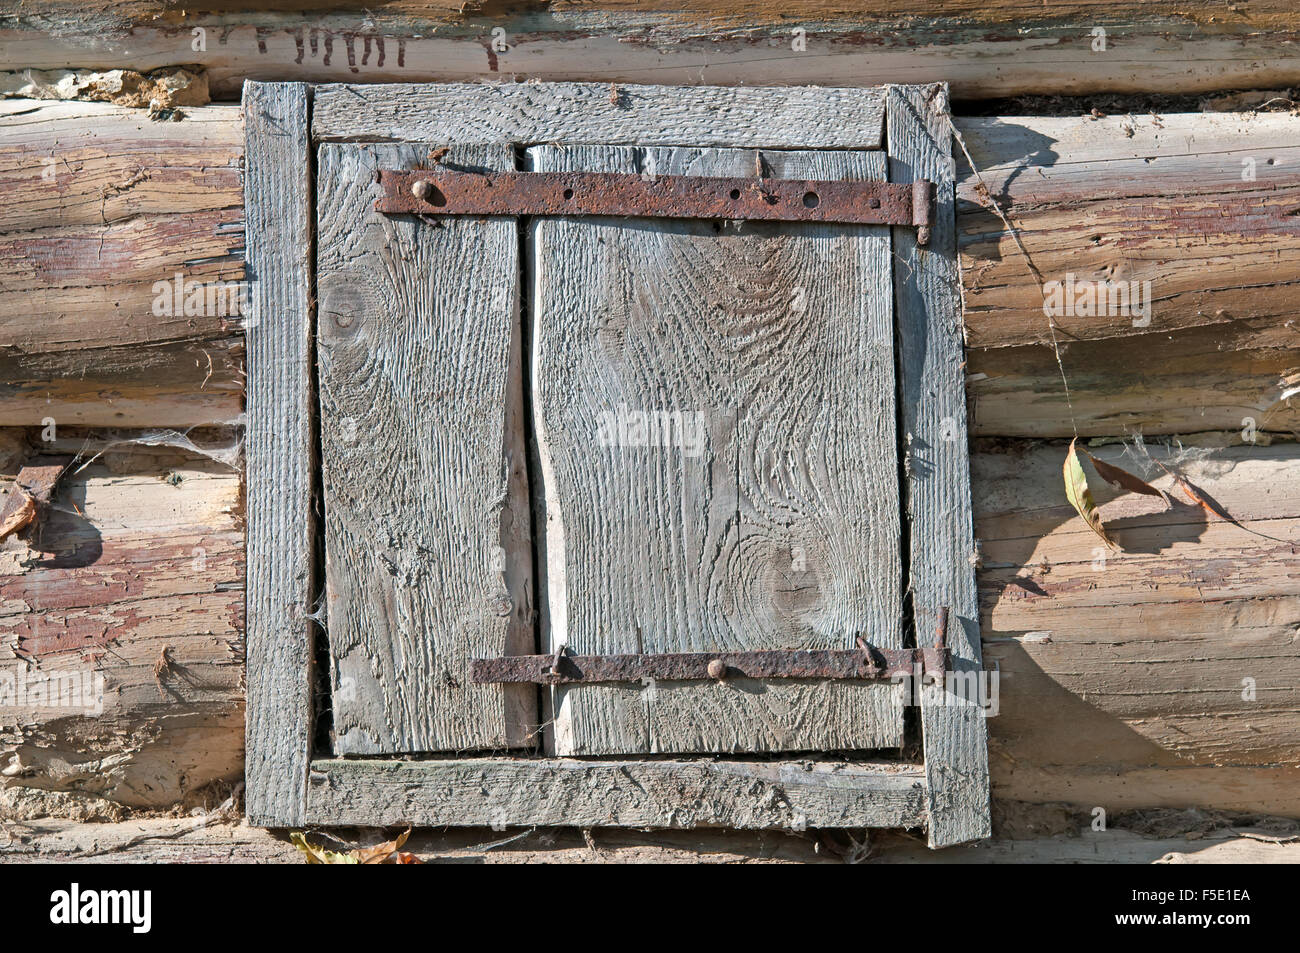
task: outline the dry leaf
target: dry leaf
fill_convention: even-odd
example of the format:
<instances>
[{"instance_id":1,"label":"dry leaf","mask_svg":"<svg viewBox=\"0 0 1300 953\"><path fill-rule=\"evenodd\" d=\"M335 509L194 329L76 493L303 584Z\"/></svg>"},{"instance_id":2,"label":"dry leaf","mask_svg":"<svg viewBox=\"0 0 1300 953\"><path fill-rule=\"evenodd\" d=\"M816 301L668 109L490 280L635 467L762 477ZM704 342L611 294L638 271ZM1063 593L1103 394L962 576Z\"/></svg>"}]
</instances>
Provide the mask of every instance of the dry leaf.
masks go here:
<instances>
[{"instance_id":1,"label":"dry leaf","mask_svg":"<svg viewBox=\"0 0 1300 953\"><path fill-rule=\"evenodd\" d=\"M20 501L15 509L6 516L0 526L0 541L6 539L10 534L20 531L33 522L37 515L37 505L35 499L22 488L15 485L13 492L20 496Z\"/></svg>"},{"instance_id":2,"label":"dry leaf","mask_svg":"<svg viewBox=\"0 0 1300 953\"><path fill-rule=\"evenodd\" d=\"M1163 491L1158 489L1131 473L1105 461L1099 459L1086 450L1084 452L1090 460L1098 473L1103 479L1114 486L1134 492L1161 498L1167 506L1172 505L1168 495Z\"/></svg>"},{"instance_id":3,"label":"dry leaf","mask_svg":"<svg viewBox=\"0 0 1300 953\"><path fill-rule=\"evenodd\" d=\"M301 832L291 832L290 841L306 855L308 864L331 864L358 865L391 863L398 864L417 864L422 863L413 853L399 851L411 833L409 828L395 839L376 846L364 848L357 848L344 852L331 851L308 842Z\"/></svg>"},{"instance_id":4,"label":"dry leaf","mask_svg":"<svg viewBox=\"0 0 1300 953\"><path fill-rule=\"evenodd\" d=\"M1107 534L1086 481L1086 477L1076 450L1077 438L1071 442L1063 468L1063 473L1067 499L1089 526L1106 545L1112 549L1117 549L1116 545Z\"/></svg>"},{"instance_id":5,"label":"dry leaf","mask_svg":"<svg viewBox=\"0 0 1300 953\"><path fill-rule=\"evenodd\" d=\"M373 847L355 849L351 852L361 864L378 864L389 862L389 858L397 852L410 835L410 827L395 839Z\"/></svg>"},{"instance_id":6,"label":"dry leaf","mask_svg":"<svg viewBox=\"0 0 1300 953\"><path fill-rule=\"evenodd\" d=\"M306 855L308 864L336 864L353 865L361 863L351 852L344 853L332 851L310 844L301 832L290 832L290 841L302 852Z\"/></svg>"},{"instance_id":7,"label":"dry leaf","mask_svg":"<svg viewBox=\"0 0 1300 953\"><path fill-rule=\"evenodd\" d=\"M1174 481L1176 486L1194 503L1209 513L1231 524L1244 531L1262 538L1289 544L1294 546L1294 542L1265 534L1252 529L1244 525L1224 511L1220 505L1206 494L1179 474L1171 470L1159 461L1155 461Z\"/></svg>"}]
</instances>

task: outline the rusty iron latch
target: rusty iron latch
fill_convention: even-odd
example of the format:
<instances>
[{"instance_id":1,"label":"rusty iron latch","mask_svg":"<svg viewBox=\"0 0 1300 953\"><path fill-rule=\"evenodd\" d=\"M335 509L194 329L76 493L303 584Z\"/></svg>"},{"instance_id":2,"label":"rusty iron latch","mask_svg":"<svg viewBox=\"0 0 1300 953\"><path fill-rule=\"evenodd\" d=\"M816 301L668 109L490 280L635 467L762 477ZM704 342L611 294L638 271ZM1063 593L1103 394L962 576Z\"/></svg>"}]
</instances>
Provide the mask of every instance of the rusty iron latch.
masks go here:
<instances>
[{"instance_id":1,"label":"rusty iron latch","mask_svg":"<svg viewBox=\"0 0 1300 953\"><path fill-rule=\"evenodd\" d=\"M476 683L537 683L550 685L578 683L637 682L644 679L696 681L736 678L794 678L876 680L915 675L919 671L926 680L943 681L947 658L946 648L908 649L880 649L858 640L859 648L844 650L775 650L738 652L599 655L565 655L562 650L550 655L511 656L471 660L471 680Z\"/></svg>"},{"instance_id":2,"label":"rusty iron latch","mask_svg":"<svg viewBox=\"0 0 1300 953\"><path fill-rule=\"evenodd\" d=\"M909 226L917 228L917 244L928 245L933 216L935 185L926 179L903 185L874 181L813 180L569 172L465 171L441 166L432 170L380 170L377 175L382 192L375 209L386 214L537 216L594 216L756 220Z\"/></svg>"}]
</instances>

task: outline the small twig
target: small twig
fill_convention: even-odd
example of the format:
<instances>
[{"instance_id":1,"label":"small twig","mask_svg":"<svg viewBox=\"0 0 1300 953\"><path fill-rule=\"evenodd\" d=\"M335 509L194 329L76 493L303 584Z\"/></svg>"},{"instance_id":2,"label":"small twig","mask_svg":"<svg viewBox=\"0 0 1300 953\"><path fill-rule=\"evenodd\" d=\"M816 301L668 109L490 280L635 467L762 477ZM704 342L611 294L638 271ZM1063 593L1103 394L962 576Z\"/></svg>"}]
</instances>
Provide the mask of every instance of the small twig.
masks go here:
<instances>
[{"instance_id":1,"label":"small twig","mask_svg":"<svg viewBox=\"0 0 1300 953\"><path fill-rule=\"evenodd\" d=\"M535 832L536 828L532 827L527 830L515 835L495 841L464 848L463 850L467 852L485 852L523 839Z\"/></svg>"},{"instance_id":2,"label":"small twig","mask_svg":"<svg viewBox=\"0 0 1300 953\"><path fill-rule=\"evenodd\" d=\"M172 646L164 644L154 666L153 672L160 696L165 700L168 696L162 681L173 673L173 661L171 657Z\"/></svg>"},{"instance_id":3,"label":"small twig","mask_svg":"<svg viewBox=\"0 0 1300 953\"><path fill-rule=\"evenodd\" d=\"M1300 835L1294 835L1282 837L1278 837L1269 835L1257 834L1251 832L1241 831L1231 827L1226 828L1235 835L1243 838L1265 843L1279 845L1291 843L1300 842Z\"/></svg>"}]
</instances>

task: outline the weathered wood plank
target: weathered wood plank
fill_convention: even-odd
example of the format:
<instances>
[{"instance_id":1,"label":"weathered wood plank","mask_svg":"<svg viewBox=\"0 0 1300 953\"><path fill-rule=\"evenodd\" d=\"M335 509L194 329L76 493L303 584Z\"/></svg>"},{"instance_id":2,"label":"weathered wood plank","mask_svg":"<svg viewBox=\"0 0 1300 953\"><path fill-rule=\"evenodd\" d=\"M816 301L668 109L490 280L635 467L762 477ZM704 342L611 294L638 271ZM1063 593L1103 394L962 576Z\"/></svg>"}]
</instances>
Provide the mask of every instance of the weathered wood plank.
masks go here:
<instances>
[{"instance_id":1,"label":"weathered wood plank","mask_svg":"<svg viewBox=\"0 0 1300 953\"><path fill-rule=\"evenodd\" d=\"M129 43L122 43L122 19L103 29L82 10L51 31L49 14L11 20L0 36L11 65L41 69L110 65L140 69L197 63L204 67L215 99L235 97L245 79L383 83L518 79L670 84L875 86L892 82L950 82L957 98L1110 92L1182 94L1227 89L1284 89L1300 80L1295 13L1267 14L1203 2L1196 10L1143 3L1140 11L1103 9L1085 3L1069 6L1018 5L1006 18L983 7L946 17L932 4L907 12L839 8L801 17L786 6L761 4L739 20L683 11L572 8L487 18L470 10L408 18L391 6L362 13L313 14L309 24L296 12L186 16L185 24L206 29L206 50L192 50L189 33L178 42L176 25L148 18L131 26ZM1094 50L1093 27L1107 30L1107 49ZM799 28L807 49L793 49Z\"/></svg>"},{"instance_id":2,"label":"weathered wood plank","mask_svg":"<svg viewBox=\"0 0 1300 953\"><path fill-rule=\"evenodd\" d=\"M1118 492L1098 479L1091 480L1095 498L1123 551L1109 554L1062 498L1060 466L1065 449L1059 444L988 449L975 455L976 523L982 558L979 580L986 655L1002 670L1001 711L990 723L996 783L1012 781L1033 766L1067 773L1109 765L1117 772L1143 766L1287 763L1296 751L1300 669L1293 645L1300 618L1300 586L1293 568L1300 535L1300 452L1294 444L1197 450L1182 464L1160 448L1150 448L1156 459L1176 467L1246 528L1236 527L1197 508L1152 465L1152 483L1175 494L1172 508L1153 498ZM1095 451L1101 458L1141 473L1138 462L1111 446Z\"/></svg>"},{"instance_id":3,"label":"weathered wood plank","mask_svg":"<svg viewBox=\"0 0 1300 953\"><path fill-rule=\"evenodd\" d=\"M317 140L407 140L429 142L455 141L466 144L512 142L523 143L721 146L780 148L877 148L881 142L883 95L876 89L814 88L754 89L715 87L624 86L613 92L603 83L502 84L399 84L382 86L326 85L317 90L312 133Z\"/></svg>"},{"instance_id":4,"label":"weathered wood plank","mask_svg":"<svg viewBox=\"0 0 1300 953\"><path fill-rule=\"evenodd\" d=\"M409 762L324 760L312 762L308 823L342 825L519 826L793 829L824 827L915 827L924 823L924 780L919 768L883 763L817 762L663 761L476 758Z\"/></svg>"},{"instance_id":5,"label":"weathered wood plank","mask_svg":"<svg viewBox=\"0 0 1300 953\"><path fill-rule=\"evenodd\" d=\"M243 771L243 532L239 524L240 480L237 472L207 460L124 445L103 455L87 469L75 468L64 477L45 518L30 539L11 538L0 546L0 763L5 769L0 811L97 814L102 804L164 809L193 798L208 783L237 780ZM0 469L8 478L17 464L6 453ZM86 445L82 436L59 444ZM169 664L157 669L165 651Z\"/></svg>"},{"instance_id":6,"label":"weathered wood plank","mask_svg":"<svg viewBox=\"0 0 1300 953\"><path fill-rule=\"evenodd\" d=\"M962 272L974 431L981 435L1069 436L1071 414L1084 435L1151 434L1243 429L1251 418L1257 430L1300 430L1300 406L1280 400L1285 375L1300 366L1300 340L1287 324L1300 274L1300 228L1290 211L1300 197L1298 118L1287 115L1200 114L1101 118L1006 117L958 121L982 180L1010 217L1042 279L1035 275L998 218L984 207L977 177L966 167L959 186ZM1055 316L1073 407L1067 406L1049 336L1042 281L1064 282L1070 274L1080 281L1140 282L1149 282L1150 311Z\"/></svg>"},{"instance_id":7,"label":"weathered wood plank","mask_svg":"<svg viewBox=\"0 0 1300 953\"><path fill-rule=\"evenodd\" d=\"M1153 334L1288 314L1300 279L1300 227L1293 212L1300 196L1300 117L1288 115L1186 114L1095 119L1006 117L962 121L961 127L982 180L1020 230L1021 240L1043 279L1150 283L1151 307L1145 314L1107 306L1104 313L1057 313L1058 336L1067 341ZM981 348L1049 342L1044 290L997 216L982 207L978 178L966 168L959 189L963 207L961 244L968 346Z\"/></svg>"},{"instance_id":8,"label":"weathered wood plank","mask_svg":"<svg viewBox=\"0 0 1300 953\"><path fill-rule=\"evenodd\" d=\"M476 685L469 678L470 658L535 652L531 584L532 558L521 416L517 225L510 217L432 222L375 212L377 168L409 168L427 158L428 145L324 145L319 152L318 260L320 385L329 633L332 660L334 749L339 755L524 747L537 722L536 689L530 685ZM509 146L456 148L443 160L472 167L513 168L514 156Z\"/></svg>"},{"instance_id":9,"label":"weathered wood plank","mask_svg":"<svg viewBox=\"0 0 1300 953\"><path fill-rule=\"evenodd\" d=\"M951 133L946 86L890 87L887 111L891 182L909 182L923 177L937 184L935 219L929 247L919 248L913 229L894 228L894 274L899 342L903 436L906 458L910 551L909 583L918 645L934 645L938 612L950 609L947 639L954 671L977 676L981 669L978 608L973 562L974 554L961 329L960 281L956 260ZM988 767L984 711L940 685L931 685L921 693L930 846L941 847L989 836Z\"/></svg>"},{"instance_id":10,"label":"weathered wood plank","mask_svg":"<svg viewBox=\"0 0 1300 953\"><path fill-rule=\"evenodd\" d=\"M247 643L246 810L251 821L267 825L301 824L306 797L307 769L313 725L312 693L313 622L305 617L312 599L314 534L312 523L313 413L311 397L312 327L310 291L313 229L308 129L309 93L304 85L250 83L245 87L244 114L246 141L245 193L253 327L248 331L247 530Z\"/></svg>"},{"instance_id":11,"label":"weathered wood plank","mask_svg":"<svg viewBox=\"0 0 1300 953\"><path fill-rule=\"evenodd\" d=\"M140 215L176 214L234 209L236 221L242 202L238 163L243 153L242 121L238 105L213 105L186 109L182 122L151 122L146 111L100 103L21 100L0 100L0 219L11 232L75 226L98 226Z\"/></svg>"},{"instance_id":12,"label":"weathered wood plank","mask_svg":"<svg viewBox=\"0 0 1300 953\"><path fill-rule=\"evenodd\" d=\"M238 176L243 134L238 107L216 106L189 110L184 122L151 123L141 111L99 104L17 100L0 103L0 260L7 266L0 301L0 419L9 425L80 424L100 426L189 426L234 420L242 412L243 356L238 303L243 275L243 200Z\"/></svg>"},{"instance_id":13,"label":"weathered wood plank","mask_svg":"<svg viewBox=\"0 0 1300 953\"><path fill-rule=\"evenodd\" d=\"M840 864L847 861L823 840L795 832L780 836L768 831L732 831L702 828L686 831L641 832L624 829L548 829L501 832L471 827L440 831L415 830L402 847L428 863L531 864L694 864L775 863ZM1279 840L1277 827L1219 829L1191 838L1182 834L1148 836L1125 829L1092 830L1086 827L1060 834L1019 839L1001 838L942 851L932 851L907 834L881 831L870 839L869 864L936 864L1165 863L1194 864L1300 863L1300 844ZM197 827L194 818L137 818L124 822L83 824L41 817L9 825L13 840L0 848L0 863L154 864L195 863L304 864L304 855L284 836L246 825L219 822ZM359 845L368 846L388 839L383 831L367 830Z\"/></svg>"},{"instance_id":14,"label":"weathered wood plank","mask_svg":"<svg viewBox=\"0 0 1300 953\"><path fill-rule=\"evenodd\" d=\"M746 223L734 229L705 222L556 220L534 225L534 403L545 506L549 646L580 654L852 647L858 634L883 647L901 647L899 524L888 234L885 228ZM555 747L560 754L867 749L901 745L901 696L897 685L778 680L761 683L673 683L556 687ZM537 147L527 153L535 171L605 171L650 174L745 175L754 172L754 151ZM883 153L795 153L765 155L773 176L791 178L884 178Z\"/></svg>"}]
</instances>

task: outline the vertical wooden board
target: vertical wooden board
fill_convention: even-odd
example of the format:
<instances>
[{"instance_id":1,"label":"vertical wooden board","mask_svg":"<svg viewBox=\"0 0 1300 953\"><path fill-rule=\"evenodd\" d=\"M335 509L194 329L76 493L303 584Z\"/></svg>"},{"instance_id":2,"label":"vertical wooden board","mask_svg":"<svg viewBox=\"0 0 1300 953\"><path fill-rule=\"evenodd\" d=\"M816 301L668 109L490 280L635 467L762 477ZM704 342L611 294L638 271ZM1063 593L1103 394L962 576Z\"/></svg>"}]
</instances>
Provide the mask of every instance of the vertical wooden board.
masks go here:
<instances>
[{"instance_id":1,"label":"vertical wooden board","mask_svg":"<svg viewBox=\"0 0 1300 953\"><path fill-rule=\"evenodd\" d=\"M534 686L475 685L469 679L470 658L534 651L530 532L522 426L518 313L518 233L514 219L469 217L436 221L376 212L376 169L414 167L428 157L429 146L330 144L319 151L318 349L325 503L327 604L333 687L334 750L338 755L508 748L525 746L537 720ZM505 145L454 148L443 161L468 167L512 169L514 152Z\"/></svg>"},{"instance_id":2,"label":"vertical wooden board","mask_svg":"<svg viewBox=\"0 0 1300 953\"><path fill-rule=\"evenodd\" d=\"M960 282L955 254L954 169L946 85L890 88L887 104L887 136L891 182L909 182L922 177L936 183L935 219L929 246L919 248L913 228L894 228L896 289L911 550L909 582L912 593L918 645L934 644L938 610L951 609L948 637L954 673L963 680L980 677L981 661L966 416ZM922 719L931 847L940 847L990 836L985 712L947 688L964 684L951 678L948 686L928 686L922 693Z\"/></svg>"},{"instance_id":3,"label":"vertical wooden board","mask_svg":"<svg viewBox=\"0 0 1300 953\"><path fill-rule=\"evenodd\" d=\"M859 634L883 647L901 647L899 526L892 307L888 230L874 227L664 220L552 219L533 223L530 256L534 264L533 391L540 482L544 493L547 600L543 643L585 654L851 647ZM895 685L873 683L773 680L576 686L554 689L555 748L559 754L866 749L900 745L902 696ZM530 168L656 174L755 175L754 150L541 146L528 150ZM771 175L795 178L884 178L886 161L881 153L771 152L763 154Z\"/></svg>"},{"instance_id":4,"label":"vertical wooden board","mask_svg":"<svg viewBox=\"0 0 1300 953\"><path fill-rule=\"evenodd\" d=\"M303 822L312 726L311 672L312 624L305 616L310 601L313 570L311 503L312 436L310 279L312 236L307 87L299 83L247 83L243 101L246 136L245 194L250 311L247 320L247 642L246 811L253 824L290 826Z\"/></svg>"}]
</instances>

